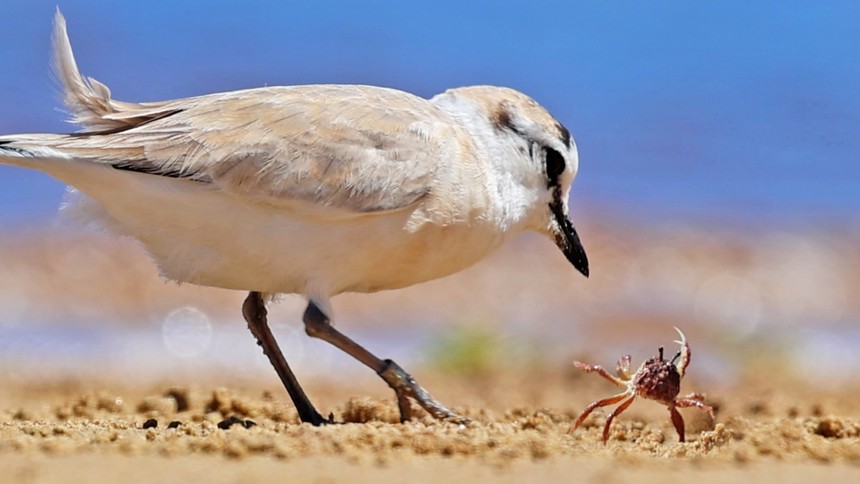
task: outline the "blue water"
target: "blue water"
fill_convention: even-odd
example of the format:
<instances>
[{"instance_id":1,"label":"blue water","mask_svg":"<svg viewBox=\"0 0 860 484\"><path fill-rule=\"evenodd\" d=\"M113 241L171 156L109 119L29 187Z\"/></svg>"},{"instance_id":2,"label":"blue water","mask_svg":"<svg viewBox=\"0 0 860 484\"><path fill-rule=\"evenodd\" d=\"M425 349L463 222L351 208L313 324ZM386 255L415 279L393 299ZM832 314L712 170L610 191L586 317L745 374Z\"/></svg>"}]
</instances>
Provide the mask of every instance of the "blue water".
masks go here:
<instances>
[{"instance_id":1,"label":"blue water","mask_svg":"<svg viewBox=\"0 0 860 484\"><path fill-rule=\"evenodd\" d=\"M472 84L509 85L536 97L572 130L581 150L581 172L574 188L574 206L623 213L645 220L689 222L716 220L766 224L829 222L860 224L860 27L860 3L848 1L808 2L795 1L753 2L734 0L695 6L689 2L471 2L439 1L416 6L411 2L246 2L219 0L172 2L127 2L68 0L59 2L68 19L71 37L84 72L110 85L117 99L147 101L263 85L310 83L360 83L393 86L428 97L449 87ZM51 19L57 0L4 0L0 20L0 132L67 131L49 75L48 59ZM36 223L53 218L63 187L41 175L0 166L0 225Z\"/></svg>"}]
</instances>

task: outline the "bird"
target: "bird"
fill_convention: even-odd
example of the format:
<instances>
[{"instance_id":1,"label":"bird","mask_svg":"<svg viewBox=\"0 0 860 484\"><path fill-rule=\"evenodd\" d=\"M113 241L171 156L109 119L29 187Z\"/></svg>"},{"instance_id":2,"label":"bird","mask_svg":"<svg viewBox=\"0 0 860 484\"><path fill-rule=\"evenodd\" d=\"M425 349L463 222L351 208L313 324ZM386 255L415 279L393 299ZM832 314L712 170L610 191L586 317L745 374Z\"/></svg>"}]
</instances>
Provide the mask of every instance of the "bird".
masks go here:
<instances>
[{"instance_id":1,"label":"bird","mask_svg":"<svg viewBox=\"0 0 860 484\"><path fill-rule=\"evenodd\" d=\"M54 18L53 65L71 121L83 129L67 134L21 134L0 136L0 163L39 171L77 189L76 213L116 234L139 240L166 280L248 292L241 309L250 330L280 378L302 421L316 426L333 422L319 413L302 388L269 328L266 309L278 294L296 294L308 300L303 319L306 334L334 345L377 373L395 392L401 422L412 418L411 399L437 420L466 421L440 403L395 361L378 357L334 327L331 298L346 292L368 293L405 287L453 274L473 265L515 235L529 230L549 237L573 267L587 277L590 273L586 253L569 215L569 194L579 167L578 149L569 131L536 101L515 89L485 85L453 88L427 99L393 88L358 85L304 85L261 87L164 101L132 103L114 100L108 87L95 79L81 76L69 39L65 18L58 9Z\"/></svg>"}]
</instances>

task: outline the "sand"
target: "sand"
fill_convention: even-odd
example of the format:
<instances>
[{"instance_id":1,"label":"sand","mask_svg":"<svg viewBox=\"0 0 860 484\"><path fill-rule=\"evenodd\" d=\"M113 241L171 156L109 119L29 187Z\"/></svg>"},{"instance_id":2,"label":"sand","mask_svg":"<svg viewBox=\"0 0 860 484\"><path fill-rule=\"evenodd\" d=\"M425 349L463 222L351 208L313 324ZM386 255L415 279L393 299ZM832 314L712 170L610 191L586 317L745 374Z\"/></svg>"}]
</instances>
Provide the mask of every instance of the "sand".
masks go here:
<instances>
[{"instance_id":1,"label":"sand","mask_svg":"<svg viewBox=\"0 0 860 484\"><path fill-rule=\"evenodd\" d=\"M588 401L610 395L614 389L604 381L572 372L531 369L528 374L480 374L467 378L429 373L429 384L449 401L467 403L452 408L473 420L467 426L435 421L416 408L417 418L401 425L394 402L381 385L370 385L373 396L354 396L362 392L353 382L315 382L309 387L322 411L331 411L337 424L316 428L301 422L278 386L240 384L241 389L198 386L184 387L155 384L142 390L118 381L3 385L4 407L0 412L0 463L9 482L180 482L195 479L205 482L422 482L492 480L500 482L615 481L676 481L693 477L699 482L724 482L730 479L777 478L784 482L805 482L823 477L846 482L860 478L860 418L853 400L858 393L856 388L824 393L805 392L803 387L768 388L769 382L748 382L749 388L708 389L708 401L718 409L716 421L693 409L684 409L688 442L680 444L664 408L652 401L639 400L614 422L607 445L600 436L606 413L597 410L577 432L567 432L572 421Z\"/></svg>"}]
</instances>

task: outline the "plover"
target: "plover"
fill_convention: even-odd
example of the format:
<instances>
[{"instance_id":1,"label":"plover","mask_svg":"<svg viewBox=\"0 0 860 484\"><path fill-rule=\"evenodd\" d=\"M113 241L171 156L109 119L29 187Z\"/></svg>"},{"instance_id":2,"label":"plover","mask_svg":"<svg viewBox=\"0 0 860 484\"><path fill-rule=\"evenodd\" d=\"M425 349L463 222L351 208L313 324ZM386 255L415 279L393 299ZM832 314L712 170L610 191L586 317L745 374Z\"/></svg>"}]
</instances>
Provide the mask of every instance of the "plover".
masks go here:
<instances>
[{"instance_id":1,"label":"plover","mask_svg":"<svg viewBox=\"0 0 860 484\"><path fill-rule=\"evenodd\" d=\"M111 231L140 240L167 280L249 292L241 310L251 331L276 370L304 422L326 424L303 391L268 327L266 305L273 294L302 294L308 302L303 318L307 334L331 343L374 370L395 392L403 421L410 417L410 397L437 419L462 420L438 402L395 362L377 357L333 327L330 298L344 292L371 292L404 287L452 274L474 264L517 233L534 230L552 239L575 268L588 276L587 256L568 216L568 195L579 166L576 146L568 130L535 101L514 89L484 85L451 89L428 99L390 88L355 85L306 85L249 89L160 102L132 103L113 100L106 85L80 74L69 42L64 18L58 10L55 20L54 64L72 120L84 128L75 134L29 134L0 136L0 162L41 171L80 191L79 211Z\"/></svg>"}]
</instances>

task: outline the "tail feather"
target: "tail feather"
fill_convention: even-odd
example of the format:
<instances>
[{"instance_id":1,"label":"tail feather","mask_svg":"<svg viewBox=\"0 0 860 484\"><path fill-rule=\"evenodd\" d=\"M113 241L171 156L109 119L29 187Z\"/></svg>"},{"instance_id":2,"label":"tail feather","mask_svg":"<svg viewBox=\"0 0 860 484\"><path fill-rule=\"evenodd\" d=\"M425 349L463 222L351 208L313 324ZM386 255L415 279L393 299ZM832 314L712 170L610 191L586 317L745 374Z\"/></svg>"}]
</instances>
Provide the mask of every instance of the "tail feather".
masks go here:
<instances>
[{"instance_id":1,"label":"tail feather","mask_svg":"<svg viewBox=\"0 0 860 484\"><path fill-rule=\"evenodd\" d=\"M54 56L53 69L63 88L63 100L70 112L70 122L83 126L85 132L116 132L131 128L145 122L164 115L165 102L139 104L112 100L110 88L90 76L85 78L80 73L71 45L67 31L66 22L61 12L57 9L54 24L53 44Z\"/></svg>"},{"instance_id":2,"label":"tail feather","mask_svg":"<svg viewBox=\"0 0 860 484\"><path fill-rule=\"evenodd\" d=\"M63 88L63 100L70 112L70 121L93 131L110 130L118 128L115 121L107 120L103 118L118 111L119 106L112 100L110 91L106 86L94 79L90 78L84 79L81 75L76 62L67 32L66 21L58 8L55 17L53 38L54 60L53 69Z\"/></svg>"},{"instance_id":3,"label":"tail feather","mask_svg":"<svg viewBox=\"0 0 860 484\"><path fill-rule=\"evenodd\" d=\"M0 138L0 163L10 165L37 169L42 166L44 160L53 159L70 159L68 155L50 146L61 139L63 135L44 134L6 135Z\"/></svg>"},{"instance_id":4,"label":"tail feather","mask_svg":"<svg viewBox=\"0 0 860 484\"><path fill-rule=\"evenodd\" d=\"M0 138L0 163L8 164L22 167L25 162L22 158L30 158L31 156L30 152L21 148L14 146L11 139L4 139Z\"/></svg>"},{"instance_id":5,"label":"tail feather","mask_svg":"<svg viewBox=\"0 0 860 484\"><path fill-rule=\"evenodd\" d=\"M58 9L56 13L53 38L54 56L54 71L63 88L63 99L70 113L70 121L83 126L85 135L107 135L120 132L182 111L170 101L137 104L112 100L109 88L93 78L84 78L79 71L68 36L64 17ZM97 160L111 151L95 145L76 146L74 141L87 139L76 135L52 134L18 134L0 136L0 163L37 169L44 171L54 165L43 163L50 160L86 159Z\"/></svg>"}]
</instances>

